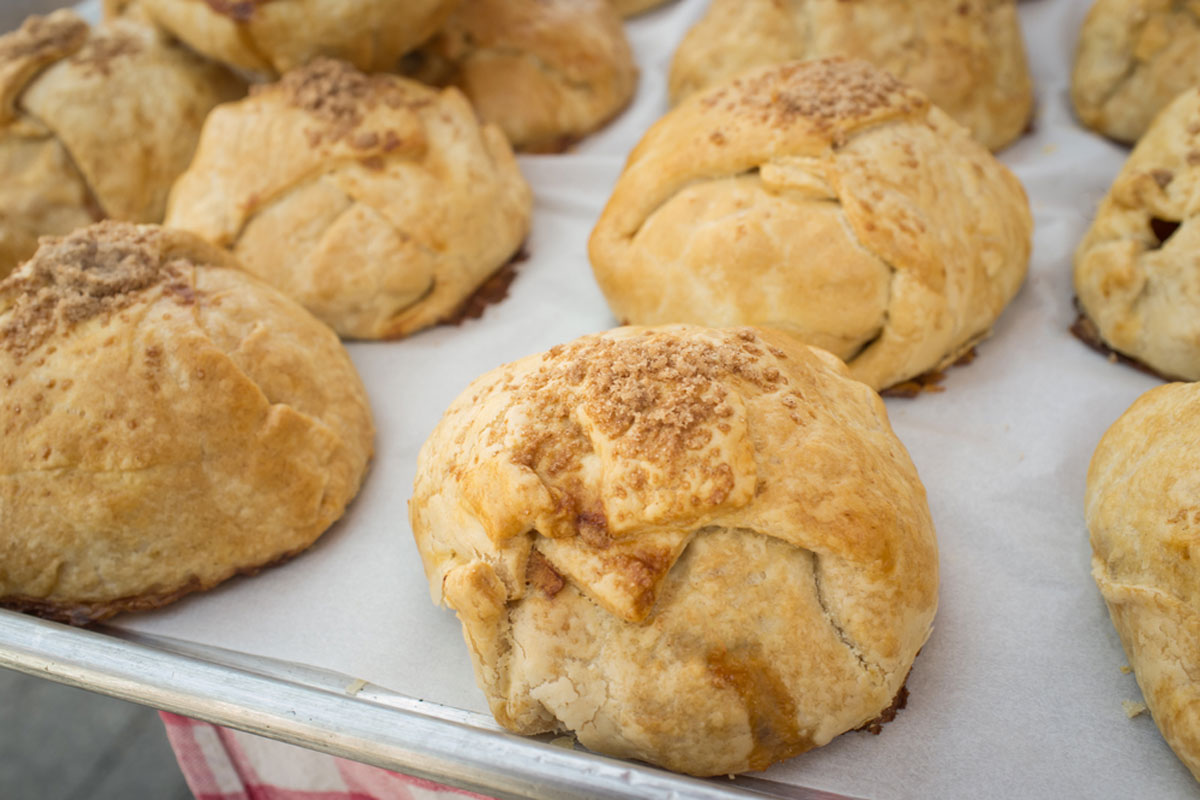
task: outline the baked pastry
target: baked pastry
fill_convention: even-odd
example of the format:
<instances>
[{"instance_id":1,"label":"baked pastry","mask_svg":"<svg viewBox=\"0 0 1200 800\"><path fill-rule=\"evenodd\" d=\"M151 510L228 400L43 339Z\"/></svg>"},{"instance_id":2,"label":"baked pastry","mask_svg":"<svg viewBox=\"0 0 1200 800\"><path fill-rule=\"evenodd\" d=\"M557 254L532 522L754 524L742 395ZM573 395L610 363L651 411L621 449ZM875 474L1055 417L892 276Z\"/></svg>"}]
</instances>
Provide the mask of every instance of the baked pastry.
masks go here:
<instances>
[{"instance_id":1,"label":"baked pastry","mask_svg":"<svg viewBox=\"0 0 1200 800\"><path fill-rule=\"evenodd\" d=\"M373 431L370 411L357 373L335 335L296 304L237 268L235 260L188 233L106 221L60 238L45 238L34 256L0 284L0 414L5 446L0 449L0 604L80 624L124 611L152 608L303 551L337 519L358 489L371 454Z\"/></svg>"},{"instance_id":2,"label":"baked pastry","mask_svg":"<svg viewBox=\"0 0 1200 800\"><path fill-rule=\"evenodd\" d=\"M664 4L665 0L610 0L620 15L624 17L634 16Z\"/></svg>"},{"instance_id":3,"label":"baked pastry","mask_svg":"<svg viewBox=\"0 0 1200 800\"><path fill-rule=\"evenodd\" d=\"M1200 686L1194 670L1200 661L1200 546L1196 534L1200 519L1196 498L1200 483L1200 453L1195 444L1200 427L1200 385L1172 384L1148 391L1112 425L1098 445L1088 470L1085 511L1093 549L1092 570L1149 708L1166 741L1198 780L1200 776Z\"/></svg>"},{"instance_id":4,"label":"baked pastry","mask_svg":"<svg viewBox=\"0 0 1200 800\"><path fill-rule=\"evenodd\" d=\"M930 99L966 127L991 150L1001 149L1025 132L1033 110L1032 84L1014 0L855 0L713 0L706 15L686 34L671 63L668 88L673 102L725 82L746 70L794 60L841 56L866 60L928 94Z\"/></svg>"},{"instance_id":5,"label":"baked pastry","mask_svg":"<svg viewBox=\"0 0 1200 800\"><path fill-rule=\"evenodd\" d=\"M653 126L634 150L591 237L590 253L595 275L617 319L636 324L687 322L718 326L754 324L781 328L844 359L855 377L879 390L955 362L983 337L1022 283L1030 255L1032 222L1026 197L1017 179L961 127L919 93L865 63L833 59L792 63L759 71L687 100Z\"/></svg>"},{"instance_id":6,"label":"baked pastry","mask_svg":"<svg viewBox=\"0 0 1200 800\"><path fill-rule=\"evenodd\" d=\"M434 34L460 0L241 0L104 0L106 16L136 15L154 22L200 53L228 65L253 72L269 75L283 73L321 56L338 58L370 72L392 68L396 60Z\"/></svg>"},{"instance_id":7,"label":"baked pastry","mask_svg":"<svg viewBox=\"0 0 1200 800\"><path fill-rule=\"evenodd\" d=\"M457 86L467 95L483 120L499 125L517 150L555 153L600 127L629 103L636 87L638 73L621 19L607 0L465 0L434 40L404 60L404 72L429 84Z\"/></svg>"},{"instance_id":8,"label":"baked pastry","mask_svg":"<svg viewBox=\"0 0 1200 800\"><path fill-rule=\"evenodd\" d=\"M192 231L233 252L245 268L293 297L345 337L396 338L449 318L468 297L519 250L529 228L532 198L503 134L491 125L480 126L469 104L456 89L438 91L394 75L364 75L345 63L321 58L271 84L257 87L248 99L216 109L206 123L194 161L172 190L165 224Z\"/></svg>"},{"instance_id":9,"label":"baked pastry","mask_svg":"<svg viewBox=\"0 0 1200 800\"><path fill-rule=\"evenodd\" d=\"M35 252L39 235L63 234L106 217L141 222L161 222L171 182L188 166L203 118L214 105L245 92L242 84L227 72L167 43L152 28L123 21L92 30L72 12L63 10L46 17L29 17L19 30L0 37L0 278Z\"/></svg>"},{"instance_id":10,"label":"baked pastry","mask_svg":"<svg viewBox=\"0 0 1200 800\"><path fill-rule=\"evenodd\" d=\"M450 407L420 453L410 515L434 599L457 610L480 684L499 723L522 734L571 729L586 747L700 776L755 770L827 742L844 731L890 719L915 656L929 635L937 601L938 569L935 534L918 474L890 427L879 395L849 377L840 361L777 331L671 326L621 329L581 339L496 369L472 383Z\"/></svg>"},{"instance_id":11,"label":"baked pastry","mask_svg":"<svg viewBox=\"0 0 1200 800\"><path fill-rule=\"evenodd\" d=\"M1085 125L1111 138L1125 142L1135 142L1148 129L1157 114L1180 93L1200 83L1200 59L1195 55L1200 48L1200 7L1193 3L1164 0L1097 0L1086 17L1079 35L1072 75L1071 96L1078 116Z\"/></svg>"},{"instance_id":12,"label":"baked pastry","mask_svg":"<svg viewBox=\"0 0 1200 800\"><path fill-rule=\"evenodd\" d=\"M1074 273L1075 290L1082 313L1103 344L1168 378L1200 379L1200 232L1193 196L1200 179L1200 89L1186 92L1165 110L1139 142L1099 207L1095 220L1076 251Z\"/></svg>"}]
</instances>

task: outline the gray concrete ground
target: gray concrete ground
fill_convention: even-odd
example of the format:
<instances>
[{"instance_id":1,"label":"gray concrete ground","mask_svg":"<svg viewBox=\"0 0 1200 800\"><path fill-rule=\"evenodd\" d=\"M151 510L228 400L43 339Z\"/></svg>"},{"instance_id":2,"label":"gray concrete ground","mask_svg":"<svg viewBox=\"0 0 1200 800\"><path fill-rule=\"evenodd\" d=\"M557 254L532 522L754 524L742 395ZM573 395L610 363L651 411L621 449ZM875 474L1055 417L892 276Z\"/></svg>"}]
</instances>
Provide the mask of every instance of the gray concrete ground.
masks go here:
<instances>
[{"instance_id":1,"label":"gray concrete ground","mask_svg":"<svg viewBox=\"0 0 1200 800\"><path fill-rule=\"evenodd\" d=\"M0 797L4 800L190 800L191 795L175 761L160 720L154 710L0 668Z\"/></svg>"}]
</instances>

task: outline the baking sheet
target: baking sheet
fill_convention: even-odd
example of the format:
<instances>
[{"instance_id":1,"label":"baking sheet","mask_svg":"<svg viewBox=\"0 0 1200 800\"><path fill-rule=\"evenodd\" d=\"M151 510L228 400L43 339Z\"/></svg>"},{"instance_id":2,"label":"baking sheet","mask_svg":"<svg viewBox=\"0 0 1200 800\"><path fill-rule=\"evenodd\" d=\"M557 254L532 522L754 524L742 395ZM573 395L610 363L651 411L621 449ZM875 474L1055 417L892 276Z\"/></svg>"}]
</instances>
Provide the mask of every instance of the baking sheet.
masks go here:
<instances>
[{"instance_id":1,"label":"baking sheet","mask_svg":"<svg viewBox=\"0 0 1200 800\"><path fill-rule=\"evenodd\" d=\"M972 364L949 372L943 393L886 401L894 427L910 451L928 490L941 550L941 602L933 636L913 667L908 708L878 736L855 732L754 777L864 797L1193 797L1197 785L1163 742L1149 715L1127 720L1120 701L1141 698L1092 579L1081 503L1087 462L1103 430L1155 379L1109 362L1071 338L1070 254L1127 152L1077 127L1066 95L1070 58L1088 0L1026 0L1020 6L1040 101L1034 131L1001 155L1027 186L1036 220L1035 248L1028 281ZM161 611L118 618L115 627L334 670L428 701L473 711L485 711L453 613L432 606L406 517L418 449L452 399L474 377L504 362L615 324L589 272L585 241L628 152L647 126L665 110L665 71L685 28L703 12L704 0L680 0L628 24L643 73L638 98L622 118L566 156L521 158L537 198L529 252L506 301L461 327L430 330L403 342L350 345L371 397L378 424L377 455L362 494L343 519L305 557L251 579L240 579Z\"/></svg>"}]
</instances>

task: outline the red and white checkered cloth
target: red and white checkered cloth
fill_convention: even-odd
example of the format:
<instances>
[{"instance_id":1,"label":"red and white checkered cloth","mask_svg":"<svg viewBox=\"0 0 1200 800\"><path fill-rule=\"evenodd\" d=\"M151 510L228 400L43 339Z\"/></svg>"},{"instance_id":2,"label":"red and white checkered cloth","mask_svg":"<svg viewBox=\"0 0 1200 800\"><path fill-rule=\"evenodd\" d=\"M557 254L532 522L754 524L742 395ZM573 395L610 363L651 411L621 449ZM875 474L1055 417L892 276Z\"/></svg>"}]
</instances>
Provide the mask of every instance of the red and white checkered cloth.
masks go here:
<instances>
[{"instance_id":1,"label":"red and white checkered cloth","mask_svg":"<svg viewBox=\"0 0 1200 800\"><path fill-rule=\"evenodd\" d=\"M491 800L480 795L249 734L160 711L169 740L188 785L197 800L442 800Z\"/></svg>"}]
</instances>

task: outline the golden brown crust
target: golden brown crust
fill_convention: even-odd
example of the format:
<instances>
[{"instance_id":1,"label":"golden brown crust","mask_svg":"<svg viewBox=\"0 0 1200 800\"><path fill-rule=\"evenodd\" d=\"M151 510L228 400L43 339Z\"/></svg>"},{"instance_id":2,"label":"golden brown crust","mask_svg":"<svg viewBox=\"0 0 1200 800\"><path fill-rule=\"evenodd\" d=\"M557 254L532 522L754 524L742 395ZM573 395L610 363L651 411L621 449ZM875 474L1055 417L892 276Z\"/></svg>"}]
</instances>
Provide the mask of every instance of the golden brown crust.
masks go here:
<instances>
[{"instance_id":1,"label":"golden brown crust","mask_svg":"<svg viewBox=\"0 0 1200 800\"><path fill-rule=\"evenodd\" d=\"M62 234L104 218L156 223L162 219L168 189L190 160L204 115L215 105L242 93L242 84L222 70L161 39L153 29L125 21L92 30L71 12L61 11L45 18L31 17L20 30L0 38L0 277L33 253L39 235Z\"/></svg>"},{"instance_id":2,"label":"golden brown crust","mask_svg":"<svg viewBox=\"0 0 1200 800\"><path fill-rule=\"evenodd\" d=\"M689 99L653 126L633 151L591 238L589 249L594 272L617 318L640 324L683 322L712 325L756 324L781 328L848 361L854 376L879 390L954 362L986 333L1024 280L1031 246L1032 220L1023 188L1010 172L919 92L864 63L832 59L770 67Z\"/></svg>"},{"instance_id":3,"label":"golden brown crust","mask_svg":"<svg viewBox=\"0 0 1200 800\"><path fill-rule=\"evenodd\" d=\"M897 696L936 608L937 548L920 481L889 426L879 396L848 377L842 363L777 331L670 327L626 328L582 339L502 367L477 380L454 402L421 451L410 516L434 597L457 610L479 678L497 720L522 734L570 728L587 747L700 775L759 769L877 719Z\"/></svg>"},{"instance_id":4,"label":"golden brown crust","mask_svg":"<svg viewBox=\"0 0 1200 800\"><path fill-rule=\"evenodd\" d=\"M455 85L467 95L483 120L500 126L518 151L557 152L602 126L630 102L637 84L637 69L620 19L608 0L465 0L435 38L406 59L407 73L420 80L440 86Z\"/></svg>"},{"instance_id":5,"label":"golden brown crust","mask_svg":"<svg viewBox=\"0 0 1200 800\"><path fill-rule=\"evenodd\" d=\"M669 80L674 104L752 69L792 61L841 56L865 60L928 94L932 101L966 127L991 150L1000 149L1021 135L1033 113L1033 90L1014 0L911 0L903 4L885 0L713 0L706 15L687 35L673 58Z\"/></svg>"},{"instance_id":6,"label":"golden brown crust","mask_svg":"<svg viewBox=\"0 0 1200 800\"><path fill-rule=\"evenodd\" d=\"M8 445L0 451L0 603L83 622L125 609L147 608L293 555L310 545L343 511L361 483L372 448L373 427L362 384L335 335L291 301L242 272L230 256L186 232L108 222L56 239L45 239L36 256L0 284L0 428Z\"/></svg>"},{"instance_id":7,"label":"golden brown crust","mask_svg":"<svg viewBox=\"0 0 1200 800\"><path fill-rule=\"evenodd\" d=\"M1089 127L1116 140L1129 143L1137 141L1149 127L1160 111L1182 92L1200 84L1200 61L1194 55L1200 47L1200 5L1189 0L1097 0L1091 8L1080 31L1072 74L1071 97L1080 120Z\"/></svg>"},{"instance_id":8,"label":"golden brown crust","mask_svg":"<svg viewBox=\"0 0 1200 800\"><path fill-rule=\"evenodd\" d=\"M1200 388L1195 384L1171 384L1146 392L1117 420L1101 440L1089 465L1085 510L1093 551L1093 575L1105 600L1147 704L1166 741L1195 776L1200 780L1200 687L1193 672L1200 656L1200 561L1200 509L1196 499L1200 490L1200 451L1194 446L1200 422Z\"/></svg>"},{"instance_id":9,"label":"golden brown crust","mask_svg":"<svg viewBox=\"0 0 1200 800\"><path fill-rule=\"evenodd\" d=\"M517 252L528 231L533 197L501 132L480 123L458 90L437 91L396 75L366 75L343 63L322 58L272 84L261 86L246 100L218 108L207 120L193 164L173 187L166 224L195 232L234 253L246 269L290 295L345 337L396 338L445 320L490 276Z\"/></svg>"},{"instance_id":10,"label":"golden brown crust","mask_svg":"<svg viewBox=\"0 0 1200 800\"><path fill-rule=\"evenodd\" d=\"M106 16L133 15L153 22L204 56L237 68L267 75L283 73L323 56L345 60L368 72L390 69L397 59L429 38L441 26L460 0L369 0L351 3L335 0L105 0Z\"/></svg>"},{"instance_id":11,"label":"golden brown crust","mask_svg":"<svg viewBox=\"0 0 1200 800\"><path fill-rule=\"evenodd\" d=\"M1195 256L1200 237L1192 196L1200 179L1200 90L1191 89L1181 95L1162 114L1140 140L1100 206L1092 225L1076 250L1074 260L1074 284L1080 308L1094 324L1105 345L1161 374L1191 380L1200 379L1200 263Z\"/></svg>"}]
</instances>

